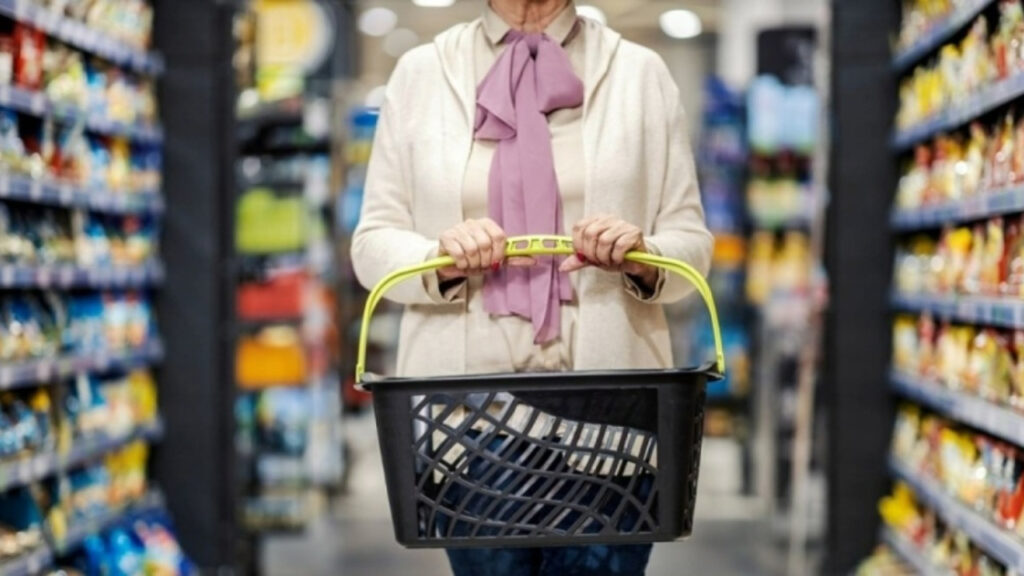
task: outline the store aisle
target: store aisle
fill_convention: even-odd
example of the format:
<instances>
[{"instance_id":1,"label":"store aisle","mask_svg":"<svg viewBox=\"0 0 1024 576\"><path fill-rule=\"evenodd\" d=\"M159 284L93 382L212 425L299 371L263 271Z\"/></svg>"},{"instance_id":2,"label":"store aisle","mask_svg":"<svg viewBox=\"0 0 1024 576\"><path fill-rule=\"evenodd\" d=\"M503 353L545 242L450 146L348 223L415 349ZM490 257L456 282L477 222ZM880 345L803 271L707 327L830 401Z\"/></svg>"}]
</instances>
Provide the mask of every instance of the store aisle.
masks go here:
<instances>
[{"instance_id":1,"label":"store aisle","mask_svg":"<svg viewBox=\"0 0 1024 576\"><path fill-rule=\"evenodd\" d=\"M450 576L445 554L440 551L408 551L394 542L374 424L372 416L347 418L345 434L353 453L349 492L335 503L331 514L327 514L302 537L281 537L268 542L263 550L267 576L406 576ZM771 531L759 522L708 519L698 504L698 518L695 536L683 543L656 546L647 576L679 576L712 574L719 576L775 575L784 573L782 548L772 543ZM701 482L714 480L702 477Z\"/></svg>"}]
</instances>

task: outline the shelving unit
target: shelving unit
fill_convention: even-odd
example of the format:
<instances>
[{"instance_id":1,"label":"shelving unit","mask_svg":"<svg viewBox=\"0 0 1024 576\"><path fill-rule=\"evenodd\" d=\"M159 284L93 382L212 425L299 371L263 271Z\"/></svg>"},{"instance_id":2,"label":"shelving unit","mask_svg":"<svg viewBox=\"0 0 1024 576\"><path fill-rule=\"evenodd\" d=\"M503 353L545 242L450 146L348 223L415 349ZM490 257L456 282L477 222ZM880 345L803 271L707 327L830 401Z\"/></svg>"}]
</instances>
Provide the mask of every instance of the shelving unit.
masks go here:
<instances>
[{"instance_id":1,"label":"shelving unit","mask_svg":"<svg viewBox=\"0 0 1024 576\"><path fill-rule=\"evenodd\" d=\"M985 328L1024 329L1024 297L989 295L895 293L892 252L922 234L938 235L941 229L1024 212L1024 189L1020 186L981 189L970 197L910 209L893 207L903 164L909 164L913 146L945 133L956 132L976 120L988 121L1024 100L1024 73L1011 70L1005 80L990 82L955 106L903 131L895 128L900 82L916 64L932 59L947 42L957 42L978 17L986 15L990 33L995 35L1001 15L994 0L968 0L915 45L894 55L890 46L893 32L900 29L900 6L887 0L840 1L834 4L834 83L838 91L835 108L836 136L831 212L835 215L834 243L828 260L834 313L830 325L830 452L836 456L829 473L829 573L847 573L869 554L880 535L877 503L884 494L880 477L908 483L921 502L934 510L951 529L963 531L978 547L1017 573L1024 568L1024 539L992 522L983 513L963 503L935 480L921 476L890 456L895 407L908 401L952 420L951 427L968 426L1019 447L1024 446L1024 415L1013 408L925 378L893 370L893 321L895 314L930 314L936 319ZM892 534L883 530L880 536L922 573L937 573ZM888 232L880 231L879 222L888 222Z\"/></svg>"},{"instance_id":2,"label":"shelving unit","mask_svg":"<svg viewBox=\"0 0 1024 576\"><path fill-rule=\"evenodd\" d=\"M40 449L31 455L0 461L0 491L10 493L66 476L74 471L103 462L106 456L141 441L150 445L160 442L172 429L159 413L153 420L120 430L107 427L78 437L68 445ZM0 201L109 215L144 216L160 227L166 206L161 190L117 190L89 185L78 185L49 176L33 177L3 168L0 174ZM73 379L98 375L126 373L137 368L153 368L163 361L167 349L160 335L151 335L143 347L123 349L97 349L93 352L0 363L0 391L16 391L40 388L50 390L55 398L63 398ZM10 262L0 263L0 289L3 299L21 291L68 291L137 290L149 293L162 286L167 277L166 263L158 256L136 266L23 265ZM53 12L30 0L0 0L0 18L26 24L80 52L98 57L136 76L154 77L164 72L162 56L124 43L99 30ZM0 575L33 575L57 564L78 549L87 537L104 534L116 526L130 528L135 519L169 516L163 493L152 486L161 479L147 472L151 489L144 498L85 521L71 520L65 540L55 543L48 521L44 527L46 543L21 556L0 563ZM82 126L89 134L125 138L149 150L163 148L164 132L159 124L121 122L104 114L51 99L46 92L27 89L18 85L0 84L0 107L31 119L54 120L57 124ZM172 482L167 484L173 491L179 488Z\"/></svg>"}]
</instances>

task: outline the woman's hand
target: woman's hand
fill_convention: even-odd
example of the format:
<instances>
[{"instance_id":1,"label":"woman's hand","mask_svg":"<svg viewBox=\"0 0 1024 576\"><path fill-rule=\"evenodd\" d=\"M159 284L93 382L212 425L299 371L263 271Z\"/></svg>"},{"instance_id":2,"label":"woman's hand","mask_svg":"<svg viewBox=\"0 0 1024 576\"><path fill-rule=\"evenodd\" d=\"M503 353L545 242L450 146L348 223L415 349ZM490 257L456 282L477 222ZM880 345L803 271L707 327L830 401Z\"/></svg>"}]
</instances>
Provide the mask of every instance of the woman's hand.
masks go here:
<instances>
[{"instance_id":1,"label":"woman's hand","mask_svg":"<svg viewBox=\"0 0 1024 576\"><path fill-rule=\"evenodd\" d=\"M505 258L506 243L507 237L503 229L490 218L468 220L449 229L441 234L439 242L439 255L451 256L455 261L455 265L438 271L438 276L441 281L448 281L498 270ZM512 266L530 266L534 264L533 258L516 258L507 263Z\"/></svg>"},{"instance_id":2,"label":"woman's hand","mask_svg":"<svg viewBox=\"0 0 1024 576\"><path fill-rule=\"evenodd\" d=\"M582 219L573 228L573 243L578 255L567 258L560 267L562 271L573 272L592 264L608 271L622 272L634 277L647 287L653 287L657 281L658 274L656 268L625 260L625 254L634 251L647 252L641 228L614 216L608 215L600 215Z\"/></svg>"}]
</instances>

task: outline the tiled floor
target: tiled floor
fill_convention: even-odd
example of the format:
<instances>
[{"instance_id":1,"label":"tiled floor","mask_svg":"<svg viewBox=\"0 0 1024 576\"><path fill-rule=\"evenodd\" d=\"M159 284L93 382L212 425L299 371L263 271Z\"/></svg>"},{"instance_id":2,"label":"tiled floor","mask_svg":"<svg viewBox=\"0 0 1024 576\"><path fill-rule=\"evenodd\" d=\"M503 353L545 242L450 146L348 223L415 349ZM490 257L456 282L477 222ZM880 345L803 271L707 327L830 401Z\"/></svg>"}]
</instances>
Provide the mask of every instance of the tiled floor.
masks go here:
<instances>
[{"instance_id":1,"label":"tiled floor","mask_svg":"<svg viewBox=\"0 0 1024 576\"><path fill-rule=\"evenodd\" d=\"M301 537L281 537L268 542L264 549L264 563L266 576L447 576L451 574L442 551L408 551L394 542L372 419L363 417L349 422L347 434L354 453L349 493L337 502L333 511ZM656 546L647 574L653 576L715 575L720 576L780 575L784 573L782 544L773 538L772 531L761 522L704 519L699 505L694 537L683 542Z\"/></svg>"}]
</instances>

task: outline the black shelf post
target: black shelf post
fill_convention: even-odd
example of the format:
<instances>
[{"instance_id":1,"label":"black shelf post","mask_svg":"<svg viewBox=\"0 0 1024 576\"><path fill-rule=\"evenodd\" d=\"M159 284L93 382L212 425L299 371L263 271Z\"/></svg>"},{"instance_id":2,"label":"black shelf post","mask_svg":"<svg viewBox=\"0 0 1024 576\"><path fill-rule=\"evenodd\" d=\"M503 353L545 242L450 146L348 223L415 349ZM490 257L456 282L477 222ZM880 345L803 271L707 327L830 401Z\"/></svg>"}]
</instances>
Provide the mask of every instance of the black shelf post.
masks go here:
<instances>
[{"instance_id":1,"label":"black shelf post","mask_svg":"<svg viewBox=\"0 0 1024 576\"><path fill-rule=\"evenodd\" d=\"M887 365L890 354L891 317L888 312L888 292L892 262L892 237L889 231L889 213L896 184L896 156L888 145L895 111L896 75L891 66L890 38L898 23L899 3L888 0L833 0L832 95L833 140L830 181L829 233L826 263L830 275L831 301L827 333L825 396L828 404L828 556L824 574L846 574L871 552L877 542L879 523L877 503L890 483L885 464L893 419L894 400L887 385Z\"/></svg>"},{"instance_id":2,"label":"black shelf post","mask_svg":"<svg viewBox=\"0 0 1024 576\"><path fill-rule=\"evenodd\" d=\"M167 208L162 244L167 266L167 282L159 297L158 312L167 347L166 360L161 373L161 406L167 425L167 437L155 453L154 478L164 488L184 547L205 573L237 566L239 539L234 482L233 353L229 336L233 313L233 286L227 282L232 265L234 192L234 99L232 9L229 3L210 0L156 0L156 46L166 56L167 72L160 80L160 100L166 133L164 179Z\"/></svg>"}]
</instances>

